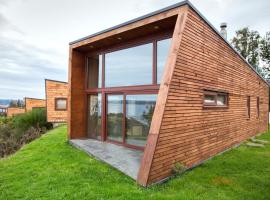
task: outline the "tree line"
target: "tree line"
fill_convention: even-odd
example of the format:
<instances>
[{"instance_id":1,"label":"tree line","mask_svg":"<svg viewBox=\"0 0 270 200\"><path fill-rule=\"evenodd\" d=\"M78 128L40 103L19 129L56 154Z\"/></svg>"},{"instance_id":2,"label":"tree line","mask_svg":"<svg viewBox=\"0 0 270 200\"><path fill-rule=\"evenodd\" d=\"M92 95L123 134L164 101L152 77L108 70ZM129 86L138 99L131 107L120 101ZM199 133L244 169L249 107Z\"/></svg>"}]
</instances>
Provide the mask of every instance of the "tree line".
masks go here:
<instances>
[{"instance_id":1,"label":"tree line","mask_svg":"<svg viewBox=\"0 0 270 200\"><path fill-rule=\"evenodd\" d=\"M25 106L25 104L23 100L17 99L19 100L11 100L9 104L9 107L20 107L21 108Z\"/></svg>"},{"instance_id":2,"label":"tree line","mask_svg":"<svg viewBox=\"0 0 270 200\"><path fill-rule=\"evenodd\" d=\"M237 51L246 59L248 63L250 63L253 68L258 72L270 83L270 31L265 34L266 35L261 36L258 31L254 30L250 30L247 26L235 32L237 33L236 34L231 41L232 44Z\"/></svg>"}]
</instances>

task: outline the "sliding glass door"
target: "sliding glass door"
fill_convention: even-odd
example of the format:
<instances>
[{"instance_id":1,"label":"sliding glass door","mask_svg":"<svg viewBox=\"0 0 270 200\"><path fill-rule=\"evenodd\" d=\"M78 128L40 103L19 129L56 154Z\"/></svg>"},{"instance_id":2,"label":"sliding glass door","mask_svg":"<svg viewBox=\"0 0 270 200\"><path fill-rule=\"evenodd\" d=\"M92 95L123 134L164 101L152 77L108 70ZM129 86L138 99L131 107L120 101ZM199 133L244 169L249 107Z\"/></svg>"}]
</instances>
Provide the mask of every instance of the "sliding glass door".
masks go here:
<instances>
[{"instance_id":1,"label":"sliding glass door","mask_svg":"<svg viewBox=\"0 0 270 200\"><path fill-rule=\"evenodd\" d=\"M144 95L138 94L140 95L126 95L126 125L125 142L128 144L136 146L143 147L145 146L150 127L155 106L156 102L156 96L158 95L148 94Z\"/></svg>"},{"instance_id":2,"label":"sliding glass door","mask_svg":"<svg viewBox=\"0 0 270 200\"><path fill-rule=\"evenodd\" d=\"M156 100L156 94L125 94L121 95L117 94L108 94L106 99L106 137L107 141L115 142L120 143L124 145L142 148L145 146L151 123L152 117L154 111Z\"/></svg>"}]
</instances>

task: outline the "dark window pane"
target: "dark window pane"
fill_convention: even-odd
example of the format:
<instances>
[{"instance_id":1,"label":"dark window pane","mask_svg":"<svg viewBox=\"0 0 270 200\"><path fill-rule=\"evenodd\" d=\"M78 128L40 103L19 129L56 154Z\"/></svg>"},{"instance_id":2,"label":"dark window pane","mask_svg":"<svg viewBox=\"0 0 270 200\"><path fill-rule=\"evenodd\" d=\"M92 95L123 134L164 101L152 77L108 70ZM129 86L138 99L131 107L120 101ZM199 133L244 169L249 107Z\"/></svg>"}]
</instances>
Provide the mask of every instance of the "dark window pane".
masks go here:
<instances>
[{"instance_id":1,"label":"dark window pane","mask_svg":"<svg viewBox=\"0 0 270 200\"><path fill-rule=\"evenodd\" d=\"M226 104L226 95L219 94L217 97L217 105L220 106L225 106Z\"/></svg>"},{"instance_id":2,"label":"dark window pane","mask_svg":"<svg viewBox=\"0 0 270 200\"><path fill-rule=\"evenodd\" d=\"M101 94L97 94L93 95L89 95L88 100L88 135L90 138L99 139L100 141L101 137L101 98Z\"/></svg>"},{"instance_id":3,"label":"dark window pane","mask_svg":"<svg viewBox=\"0 0 270 200\"><path fill-rule=\"evenodd\" d=\"M260 113L260 99L261 98L257 97L257 119L259 117Z\"/></svg>"},{"instance_id":4,"label":"dark window pane","mask_svg":"<svg viewBox=\"0 0 270 200\"><path fill-rule=\"evenodd\" d=\"M146 141L151 123L152 117L154 110L156 102L157 95L127 95L126 98L126 143L129 144L137 146L145 146Z\"/></svg>"},{"instance_id":5,"label":"dark window pane","mask_svg":"<svg viewBox=\"0 0 270 200\"><path fill-rule=\"evenodd\" d=\"M250 106L250 96L247 96L247 115L249 119L251 115L250 111L251 113Z\"/></svg>"},{"instance_id":6,"label":"dark window pane","mask_svg":"<svg viewBox=\"0 0 270 200\"><path fill-rule=\"evenodd\" d=\"M157 83L160 83L163 73L166 62L168 55L171 42L171 38L163 40L157 42Z\"/></svg>"},{"instance_id":7,"label":"dark window pane","mask_svg":"<svg viewBox=\"0 0 270 200\"><path fill-rule=\"evenodd\" d=\"M153 44L151 43L134 47L114 52L105 55L105 83L106 87L124 86L139 85L143 85L152 84L152 60Z\"/></svg>"},{"instance_id":8,"label":"dark window pane","mask_svg":"<svg viewBox=\"0 0 270 200\"><path fill-rule=\"evenodd\" d=\"M88 58L88 88L99 88L101 87L102 79L102 55L97 55L94 57Z\"/></svg>"},{"instance_id":9,"label":"dark window pane","mask_svg":"<svg viewBox=\"0 0 270 200\"><path fill-rule=\"evenodd\" d=\"M215 97L216 96L212 95L205 94L204 99L204 103L207 104L215 104Z\"/></svg>"},{"instance_id":10,"label":"dark window pane","mask_svg":"<svg viewBox=\"0 0 270 200\"><path fill-rule=\"evenodd\" d=\"M123 95L108 95L107 98L107 138L111 140L122 142L123 140L122 134L123 114Z\"/></svg>"}]
</instances>

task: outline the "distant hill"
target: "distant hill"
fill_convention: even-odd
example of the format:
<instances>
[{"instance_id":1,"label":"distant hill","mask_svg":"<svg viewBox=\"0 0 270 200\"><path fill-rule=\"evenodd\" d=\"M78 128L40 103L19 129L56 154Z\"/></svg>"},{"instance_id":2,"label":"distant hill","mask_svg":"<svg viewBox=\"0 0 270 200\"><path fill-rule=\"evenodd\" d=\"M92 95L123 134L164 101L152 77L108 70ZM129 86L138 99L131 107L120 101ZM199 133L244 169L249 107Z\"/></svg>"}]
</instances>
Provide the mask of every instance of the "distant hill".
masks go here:
<instances>
[{"instance_id":1,"label":"distant hill","mask_svg":"<svg viewBox=\"0 0 270 200\"><path fill-rule=\"evenodd\" d=\"M0 105L9 105L9 104L11 100L9 99L0 99Z\"/></svg>"}]
</instances>

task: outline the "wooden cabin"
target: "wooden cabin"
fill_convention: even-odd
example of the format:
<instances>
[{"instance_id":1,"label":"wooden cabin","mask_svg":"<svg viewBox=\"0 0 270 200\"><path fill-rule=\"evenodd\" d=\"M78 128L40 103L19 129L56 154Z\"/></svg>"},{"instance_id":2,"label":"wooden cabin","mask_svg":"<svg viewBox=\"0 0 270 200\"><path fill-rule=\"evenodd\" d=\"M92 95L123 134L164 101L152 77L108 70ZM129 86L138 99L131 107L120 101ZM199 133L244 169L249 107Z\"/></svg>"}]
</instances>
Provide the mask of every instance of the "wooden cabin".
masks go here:
<instances>
[{"instance_id":1,"label":"wooden cabin","mask_svg":"<svg viewBox=\"0 0 270 200\"><path fill-rule=\"evenodd\" d=\"M220 34L188 0L179 3L80 39L70 43L69 72L68 125L68 135L71 142L81 139L90 141L95 140L105 144L116 144L128 149L134 149L142 154L136 179L139 184L145 186L166 180L173 175L172 168L179 163L189 169L259 133L266 131L268 127L268 111L269 85Z\"/></svg>"},{"instance_id":2,"label":"wooden cabin","mask_svg":"<svg viewBox=\"0 0 270 200\"><path fill-rule=\"evenodd\" d=\"M25 113L25 108L21 107L8 107L7 110L7 117L11 117Z\"/></svg>"},{"instance_id":3,"label":"wooden cabin","mask_svg":"<svg viewBox=\"0 0 270 200\"><path fill-rule=\"evenodd\" d=\"M69 83L60 81L45 79L46 100L47 116L47 121L55 124L62 123L66 123L67 121L67 106L68 88L68 84Z\"/></svg>"},{"instance_id":4,"label":"wooden cabin","mask_svg":"<svg viewBox=\"0 0 270 200\"><path fill-rule=\"evenodd\" d=\"M46 104L46 100L42 99L33 98L25 97L25 112L28 112L33 110L34 109L42 109L44 108L45 110Z\"/></svg>"}]
</instances>

